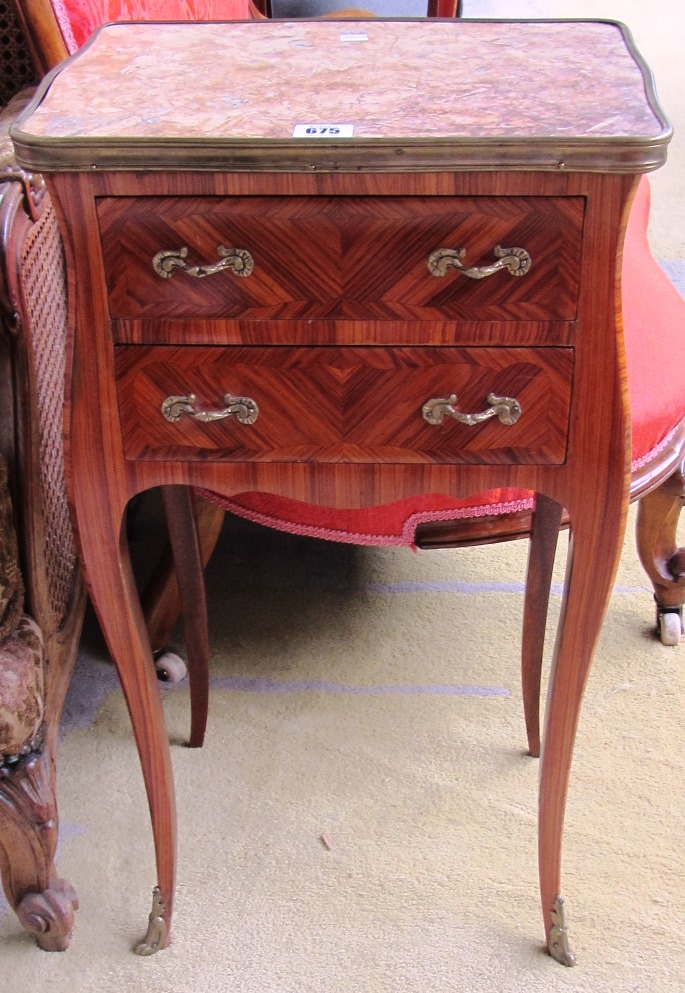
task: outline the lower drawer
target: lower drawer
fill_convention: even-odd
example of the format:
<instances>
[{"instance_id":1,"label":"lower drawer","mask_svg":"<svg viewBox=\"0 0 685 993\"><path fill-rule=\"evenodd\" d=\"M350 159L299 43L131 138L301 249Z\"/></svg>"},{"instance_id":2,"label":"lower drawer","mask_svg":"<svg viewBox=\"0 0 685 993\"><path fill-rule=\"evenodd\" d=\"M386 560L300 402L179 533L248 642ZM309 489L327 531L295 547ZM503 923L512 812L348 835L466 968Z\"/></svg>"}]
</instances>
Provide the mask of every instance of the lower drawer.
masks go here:
<instances>
[{"instance_id":1,"label":"lower drawer","mask_svg":"<svg viewBox=\"0 0 685 993\"><path fill-rule=\"evenodd\" d=\"M442 347L281 347L119 346L115 349L120 417L126 458L135 459L283 462L559 464L565 461L573 367L572 348ZM466 424L452 414L476 415Z\"/></svg>"}]
</instances>

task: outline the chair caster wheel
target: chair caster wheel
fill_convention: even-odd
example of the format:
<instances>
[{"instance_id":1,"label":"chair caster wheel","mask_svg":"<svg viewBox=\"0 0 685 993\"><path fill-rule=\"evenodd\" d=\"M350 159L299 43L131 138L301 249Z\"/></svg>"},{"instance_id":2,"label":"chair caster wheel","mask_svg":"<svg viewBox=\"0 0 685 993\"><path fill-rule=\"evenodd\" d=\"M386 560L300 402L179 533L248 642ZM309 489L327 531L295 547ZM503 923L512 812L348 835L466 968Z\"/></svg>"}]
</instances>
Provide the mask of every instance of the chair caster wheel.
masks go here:
<instances>
[{"instance_id":1,"label":"chair caster wheel","mask_svg":"<svg viewBox=\"0 0 685 993\"><path fill-rule=\"evenodd\" d=\"M674 646L679 644L683 631L683 626L680 612L676 611L659 611L657 621L658 633L662 644L668 646Z\"/></svg>"},{"instance_id":2,"label":"chair caster wheel","mask_svg":"<svg viewBox=\"0 0 685 993\"><path fill-rule=\"evenodd\" d=\"M154 662L158 680L172 684L178 683L187 676L187 668L185 663L179 655L169 648L164 648L155 653Z\"/></svg>"}]
</instances>

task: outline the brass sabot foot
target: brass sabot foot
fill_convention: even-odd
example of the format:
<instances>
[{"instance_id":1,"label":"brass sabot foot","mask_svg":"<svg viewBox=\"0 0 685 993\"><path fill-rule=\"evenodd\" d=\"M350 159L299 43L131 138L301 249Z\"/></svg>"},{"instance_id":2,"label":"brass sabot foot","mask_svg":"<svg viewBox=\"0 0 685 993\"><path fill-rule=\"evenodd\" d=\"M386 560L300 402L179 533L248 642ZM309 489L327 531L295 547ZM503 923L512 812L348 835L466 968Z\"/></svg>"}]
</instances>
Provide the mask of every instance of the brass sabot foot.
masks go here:
<instances>
[{"instance_id":1,"label":"brass sabot foot","mask_svg":"<svg viewBox=\"0 0 685 993\"><path fill-rule=\"evenodd\" d=\"M559 895L554 902L551 913L553 924L549 934L548 943L549 953L553 958L564 966L571 967L576 964L576 959L569 945L569 939L563 898Z\"/></svg>"},{"instance_id":2,"label":"brass sabot foot","mask_svg":"<svg viewBox=\"0 0 685 993\"><path fill-rule=\"evenodd\" d=\"M165 907L160 888L155 886L153 893L152 909L149 915L147 932L145 938L136 948L136 954L143 956L149 956L154 954L165 947L167 935L167 925L164 916Z\"/></svg>"}]
</instances>

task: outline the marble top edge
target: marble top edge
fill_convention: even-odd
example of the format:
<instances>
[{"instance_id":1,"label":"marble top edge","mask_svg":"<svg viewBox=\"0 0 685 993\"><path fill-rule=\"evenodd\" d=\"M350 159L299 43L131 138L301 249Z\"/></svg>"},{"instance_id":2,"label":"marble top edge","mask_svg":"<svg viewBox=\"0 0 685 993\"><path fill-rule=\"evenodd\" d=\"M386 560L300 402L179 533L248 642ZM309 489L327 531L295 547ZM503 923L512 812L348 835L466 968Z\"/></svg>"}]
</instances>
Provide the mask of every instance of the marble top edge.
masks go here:
<instances>
[{"instance_id":1,"label":"marble top edge","mask_svg":"<svg viewBox=\"0 0 685 993\"><path fill-rule=\"evenodd\" d=\"M47 171L57 149L68 158L70 147L79 158L90 147L94 165L118 144L135 158L138 145L143 168L152 168L156 150L185 144L190 149L243 149L256 144L311 149L337 139L349 159L352 146L389 145L419 149L436 143L464 150L547 143L551 153L581 144L610 156L613 146L642 146L647 156L670 139L671 130L656 99L651 73L635 49L629 30L618 21L569 19L513 20L377 20L368 21L131 22L103 25L77 54L53 71L12 131L20 162ZM297 127L328 125L348 129L342 136L297 134Z\"/></svg>"}]
</instances>

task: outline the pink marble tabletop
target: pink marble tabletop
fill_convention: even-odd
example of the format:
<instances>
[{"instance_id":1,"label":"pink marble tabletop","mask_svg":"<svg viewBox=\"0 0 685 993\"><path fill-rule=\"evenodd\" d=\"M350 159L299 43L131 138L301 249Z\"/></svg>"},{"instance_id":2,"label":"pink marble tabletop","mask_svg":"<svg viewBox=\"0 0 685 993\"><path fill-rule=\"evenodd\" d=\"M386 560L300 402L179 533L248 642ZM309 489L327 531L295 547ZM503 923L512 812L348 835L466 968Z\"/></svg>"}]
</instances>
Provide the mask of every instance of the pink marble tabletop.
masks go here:
<instances>
[{"instance_id":1,"label":"pink marble tabletop","mask_svg":"<svg viewBox=\"0 0 685 993\"><path fill-rule=\"evenodd\" d=\"M20 159L25 165L44 169L105 167L116 145L123 167L167 165L183 154L216 155L216 151L283 144L343 149L371 143L462 149L469 165L505 162L526 144L539 168L558 168L561 160L599 155L605 167L612 154L623 171L644 171L662 163L671 131L656 102L649 72L628 42L621 26L611 22L382 20L324 21L201 23L124 23L105 26L84 49L57 71L38 103L12 132ZM307 132L307 127L340 129L333 132Z\"/></svg>"}]
</instances>

